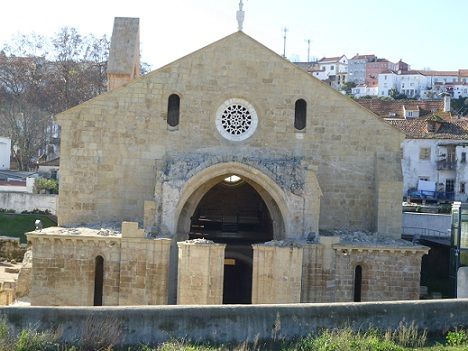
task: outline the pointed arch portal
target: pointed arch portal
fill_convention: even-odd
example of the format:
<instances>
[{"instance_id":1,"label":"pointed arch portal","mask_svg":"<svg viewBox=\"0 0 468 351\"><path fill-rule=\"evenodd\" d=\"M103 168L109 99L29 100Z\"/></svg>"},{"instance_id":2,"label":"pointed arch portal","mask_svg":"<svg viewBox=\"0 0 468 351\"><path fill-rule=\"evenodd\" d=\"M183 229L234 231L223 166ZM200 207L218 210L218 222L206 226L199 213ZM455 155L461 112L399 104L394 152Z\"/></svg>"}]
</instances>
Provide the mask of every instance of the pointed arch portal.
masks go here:
<instances>
[{"instance_id":1,"label":"pointed arch portal","mask_svg":"<svg viewBox=\"0 0 468 351\"><path fill-rule=\"evenodd\" d=\"M267 176L258 170L250 166L234 162L220 164L209 167L191 178L183 189L176 212L178 217L177 224L178 240L203 238L226 244L225 259L223 303L251 303L252 277L252 244L284 238L285 232L284 216L287 212L285 196L279 186Z\"/></svg>"}]
</instances>

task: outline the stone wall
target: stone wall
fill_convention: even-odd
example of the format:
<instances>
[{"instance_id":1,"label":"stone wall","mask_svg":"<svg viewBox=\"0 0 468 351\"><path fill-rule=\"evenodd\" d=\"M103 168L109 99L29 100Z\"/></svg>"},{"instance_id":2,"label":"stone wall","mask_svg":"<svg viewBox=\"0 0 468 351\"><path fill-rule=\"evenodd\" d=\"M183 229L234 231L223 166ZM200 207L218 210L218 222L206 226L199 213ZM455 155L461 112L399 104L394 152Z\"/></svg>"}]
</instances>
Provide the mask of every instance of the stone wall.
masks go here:
<instances>
[{"instance_id":1,"label":"stone wall","mask_svg":"<svg viewBox=\"0 0 468 351\"><path fill-rule=\"evenodd\" d=\"M451 214L432 214L420 213L404 212L402 219L402 227L410 227L405 230L405 233L410 234L421 234L422 232L419 228L438 231L447 235L449 235L449 231L451 227Z\"/></svg>"},{"instance_id":2,"label":"stone wall","mask_svg":"<svg viewBox=\"0 0 468 351\"><path fill-rule=\"evenodd\" d=\"M355 268L359 265L362 269L362 280L361 295L362 301L419 300L420 284L420 271L422 256L427 253L428 249L400 248L376 247L358 247L342 246L336 245L337 254L336 259L336 296L334 301L353 301L353 296L355 281Z\"/></svg>"},{"instance_id":3,"label":"stone wall","mask_svg":"<svg viewBox=\"0 0 468 351\"><path fill-rule=\"evenodd\" d=\"M429 248L418 246L408 247L368 245L348 245L340 244L338 240L331 238L321 238L321 244L305 245L304 250L302 289L301 302L318 302L353 301L356 281L355 272L357 266L361 266L362 271L361 294L361 301L419 300L421 260L423 255L427 254Z\"/></svg>"},{"instance_id":4,"label":"stone wall","mask_svg":"<svg viewBox=\"0 0 468 351\"><path fill-rule=\"evenodd\" d=\"M101 256L104 262L103 291L103 305L168 304L168 285L169 259L171 240L145 238L144 231L138 228L138 224L123 222L121 235L107 230L95 230L87 228L69 229L53 227L27 234L32 246L32 279L30 296L32 305L53 306L89 306L94 304L95 287L96 257Z\"/></svg>"},{"instance_id":5,"label":"stone wall","mask_svg":"<svg viewBox=\"0 0 468 351\"><path fill-rule=\"evenodd\" d=\"M13 192L0 192L0 209L12 209L19 213L23 211L31 211L37 209L44 211L49 210L51 214L56 214L57 202L57 195L49 194L50 195L42 194L36 194Z\"/></svg>"},{"instance_id":6,"label":"stone wall","mask_svg":"<svg viewBox=\"0 0 468 351\"><path fill-rule=\"evenodd\" d=\"M143 344L155 344L170 340L177 340L205 342L211 341L219 344L282 340L289 340L327 329L344 327L362 331L369 327L385 331L398 328L401 322L411 325L412 321L417 328L426 330L433 335L441 335L448 330L458 328L468 328L468 299L459 300L435 300L399 302L316 304L277 305L225 306L174 306L130 307L77 308L67 307L58 308L18 307L0 308L0 312L6 319L11 331L17 333L32 326L40 330L60 330L59 339L72 343L84 338L90 340L89 332L96 338L107 340L108 332L103 326L117 330L120 338L114 340L114 346L139 346Z\"/></svg>"},{"instance_id":7,"label":"stone wall","mask_svg":"<svg viewBox=\"0 0 468 351\"><path fill-rule=\"evenodd\" d=\"M223 304L225 246L201 239L178 243L178 251L177 279L177 294L172 294L169 285L172 240L147 238L137 223L123 222L121 235L106 230L49 228L27 234L32 246L32 266L31 305L89 306L94 304L95 287L96 257L101 256L104 260L103 293L103 305L142 305L167 304L177 295L177 304ZM373 238L380 241L363 240L361 234L360 243L336 236L321 236L318 243L310 243L290 241L274 241L253 246L252 303L260 304L281 303L353 301L356 284L355 270L358 265L362 270L359 301L375 301L419 299L421 257L429 251L427 247L414 245L408 242L386 239L382 241L377 234Z\"/></svg>"},{"instance_id":8,"label":"stone wall","mask_svg":"<svg viewBox=\"0 0 468 351\"><path fill-rule=\"evenodd\" d=\"M155 305L168 304L168 288L169 266L171 239L156 239L146 238L142 229L138 229L138 223L124 223L122 230L120 266L120 283L116 290L119 292L119 305Z\"/></svg>"},{"instance_id":9,"label":"stone wall","mask_svg":"<svg viewBox=\"0 0 468 351\"><path fill-rule=\"evenodd\" d=\"M98 237L81 235L76 237L68 237L50 236L44 235L27 235L32 245L33 253L31 301L32 305L59 306L88 306L94 304L94 289L96 257L103 256L105 269L104 282L103 305L118 305L120 275L120 240L113 237Z\"/></svg>"}]
</instances>

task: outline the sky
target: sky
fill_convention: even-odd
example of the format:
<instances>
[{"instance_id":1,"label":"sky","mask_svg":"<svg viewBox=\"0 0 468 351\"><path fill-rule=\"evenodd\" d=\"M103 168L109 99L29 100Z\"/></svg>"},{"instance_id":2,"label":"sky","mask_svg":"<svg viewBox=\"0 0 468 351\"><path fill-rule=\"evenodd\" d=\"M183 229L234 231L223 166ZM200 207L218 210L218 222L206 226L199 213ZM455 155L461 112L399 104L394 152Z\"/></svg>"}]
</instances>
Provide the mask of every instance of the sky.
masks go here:
<instances>
[{"instance_id":1,"label":"sky","mask_svg":"<svg viewBox=\"0 0 468 351\"><path fill-rule=\"evenodd\" d=\"M309 39L310 41L310 57L337 56L344 54L349 58L357 54L375 54L395 62L402 59L415 69L454 70L461 68L468 69L468 28L465 24L468 11L468 0L335 0L331 1L303 0L244 0L245 21L244 32L279 54L283 54L283 28L287 28L286 55L291 61L307 61ZM110 39L114 17L140 17L142 60L156 69L225 36L237 31L236 11L240 0L83 0L75 1L53 0L18 0L2 2L0 17L0 48L17 33L26 34L35 33L49 37L65 26L77 28L80 34L107 35Z\"/></svg>"}]
</instances>

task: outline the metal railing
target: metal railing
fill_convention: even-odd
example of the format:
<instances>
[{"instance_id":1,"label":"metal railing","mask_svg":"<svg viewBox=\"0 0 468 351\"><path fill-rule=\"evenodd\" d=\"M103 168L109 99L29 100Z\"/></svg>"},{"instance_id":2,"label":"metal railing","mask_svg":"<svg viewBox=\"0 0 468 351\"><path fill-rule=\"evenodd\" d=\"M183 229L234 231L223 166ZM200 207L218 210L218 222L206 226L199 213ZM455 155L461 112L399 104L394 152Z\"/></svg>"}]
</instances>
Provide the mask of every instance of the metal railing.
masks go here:
<instances>
[{"instance_id":1,"label":"metal railing","mask_svg":"<svg viewBox=\"0 0 468 351\"><path fill-rule=\"evenodd\" d=\"M437 160L437 170L452 170L456 169L456 162L455 160L447 159Z\"/></svg>"},{"instance_id":2,"label":"metal railing","mask_svg":"<svg viewBox=\"0 0 468 351\"><path fill-rule=\"evenodd\" d=\"M445 232L433 229L428 228L416 227L407 227L403 226L402 229L402 235L411 236L416 236L420 238L427 238L432 239L436 238L441 239L450 239L451 237L450 231L448 230Z\"/></svg>"}]
</instances>

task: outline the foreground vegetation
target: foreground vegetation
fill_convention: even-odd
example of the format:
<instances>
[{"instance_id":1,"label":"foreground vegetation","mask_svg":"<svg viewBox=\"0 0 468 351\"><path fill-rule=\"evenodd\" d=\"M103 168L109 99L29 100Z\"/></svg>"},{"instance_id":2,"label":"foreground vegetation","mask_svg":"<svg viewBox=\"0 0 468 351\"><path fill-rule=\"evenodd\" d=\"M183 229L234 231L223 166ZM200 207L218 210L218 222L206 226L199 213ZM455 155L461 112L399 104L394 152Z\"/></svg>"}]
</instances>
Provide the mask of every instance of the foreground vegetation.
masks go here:
<instances>
[{"instance_id":1,"label":"foreground vegetation","mask_svg":"<svg viewBox=\"0 0 468 351\"><path fill-rule=\"evenodd\" d=\"M344 329L336 331L327 331L292 342L277 341L268 345L260 342L249 344L245 343L237 346L220 346L193 344L188 342L172 341L155 347L143 346L121 349L113 348L112 341L117 342L119 335L118 328L111 330L100 330L101 337L93 333L84 336L73 345L62 344L58 341L59 334L51 332L38 332L34 330L24 330L18 335L10 335L7 325L4 321L0 326L0 351L89 351L93 350L108 351L116 350L137 351L222 351L227 350L240 351L273 350L296 351L406 351L410 350L429 351L468 351L468 332L464 330L449 331L440 342L429 341L425 331L419 331L412 325L408 327L402 326L396 330L383 333L373 330L362 332L355 332L350 329Z\"/></svg>"},{"instance_id":2,"label":"foreground vegetation","mask_svg":"<svg viewBox=\"0 0 468 351\"><path fill-rule=\"evenodd\" d=\"M25 234L27 232L35 230L35 220L40 219L42 223L44 228L57 225L56 223L46 215L36 214L18 214L0 213L0 236L7 236L20 238L21 243L26 243L27 241Z\"/></svg>"}]
</instances>

